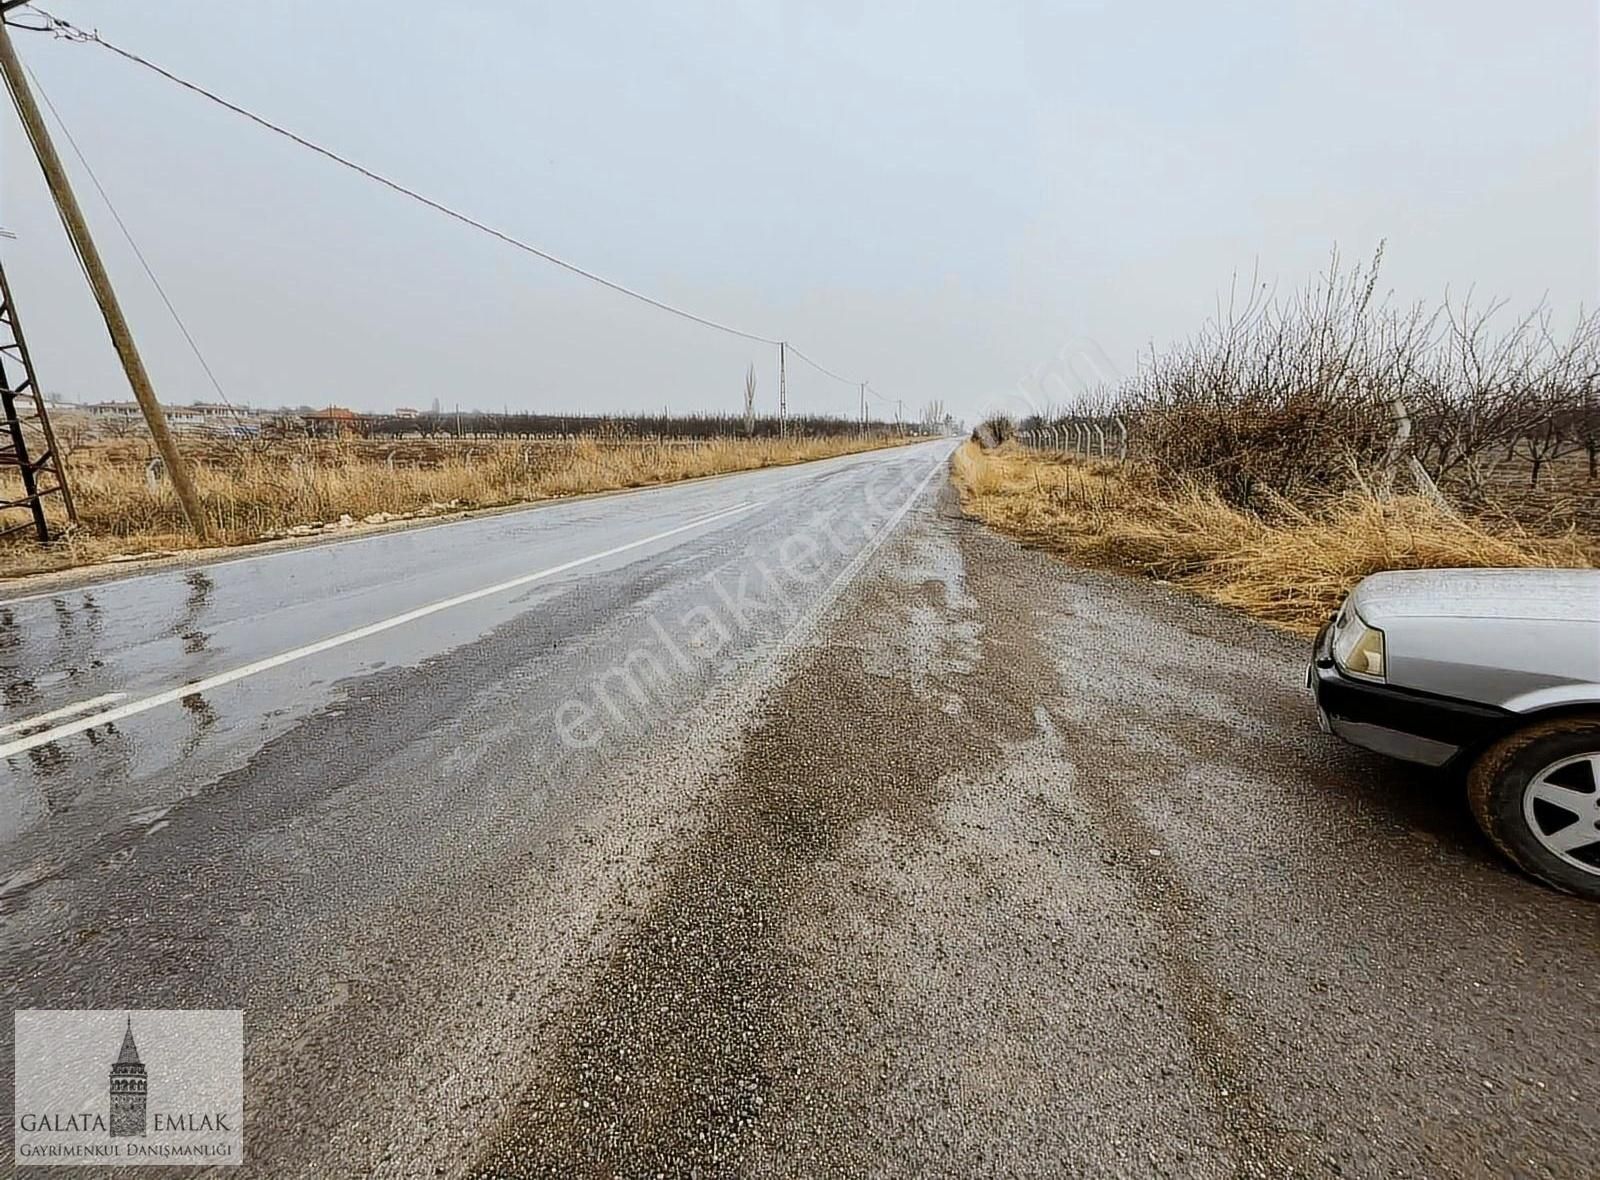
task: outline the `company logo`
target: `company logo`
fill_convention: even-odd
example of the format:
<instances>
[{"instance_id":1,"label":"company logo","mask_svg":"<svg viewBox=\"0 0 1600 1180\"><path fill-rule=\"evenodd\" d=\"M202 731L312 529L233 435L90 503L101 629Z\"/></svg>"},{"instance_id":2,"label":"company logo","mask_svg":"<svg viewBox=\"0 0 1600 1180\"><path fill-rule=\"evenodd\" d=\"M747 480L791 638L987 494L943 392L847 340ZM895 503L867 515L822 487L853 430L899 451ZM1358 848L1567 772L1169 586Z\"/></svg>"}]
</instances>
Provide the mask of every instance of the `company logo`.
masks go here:
<instances>
[{"instance_id":1,"label":"company logo","mask_svg":"<svg viewBox=\"0 0 1600 1180\"><path fill-rule=\"evenodd\" d=\"M243 1143L243 1023L240 1011L141 1011L127 1012L26 1010L15 1013L15 1160L16 1164L179 1165L241 1164Z\"/></svg>"},{"instance_id":2,"label":"company logo","mask_svg":"<svg viewBox=\"0 0 1600 1180\"><path fill-rule=\"evenodd\" d=\"M110 1118L109 1134L113 1137L144 1136L147 1131L147 1101L148 1085L147 1070L139 1058L130 1016L120 1052L110 1068L108 1099Z\"/></svg>"}]
</instances>

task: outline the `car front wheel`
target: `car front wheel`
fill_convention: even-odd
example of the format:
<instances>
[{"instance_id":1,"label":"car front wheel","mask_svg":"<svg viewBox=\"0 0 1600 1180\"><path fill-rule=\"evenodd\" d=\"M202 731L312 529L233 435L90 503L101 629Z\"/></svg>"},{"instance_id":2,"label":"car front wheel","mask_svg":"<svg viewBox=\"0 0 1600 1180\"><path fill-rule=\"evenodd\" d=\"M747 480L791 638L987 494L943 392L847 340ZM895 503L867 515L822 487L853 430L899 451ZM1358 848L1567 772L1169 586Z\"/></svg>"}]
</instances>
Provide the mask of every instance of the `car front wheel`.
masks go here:
<instances>
[{"instance_id":1,"label":"car front wheel","mask_svg":"<svg viewBox=\"0 0 1600 1180\"><path fill-rule=\"evenodd\" d=\"M1468 797L1475 819L1493 843L1524 871L1557 888L1600 901L1600 715L1587 714L1550 719L1519 730L1487 749L1468 774Z\"/></svg>"}]
</instances>

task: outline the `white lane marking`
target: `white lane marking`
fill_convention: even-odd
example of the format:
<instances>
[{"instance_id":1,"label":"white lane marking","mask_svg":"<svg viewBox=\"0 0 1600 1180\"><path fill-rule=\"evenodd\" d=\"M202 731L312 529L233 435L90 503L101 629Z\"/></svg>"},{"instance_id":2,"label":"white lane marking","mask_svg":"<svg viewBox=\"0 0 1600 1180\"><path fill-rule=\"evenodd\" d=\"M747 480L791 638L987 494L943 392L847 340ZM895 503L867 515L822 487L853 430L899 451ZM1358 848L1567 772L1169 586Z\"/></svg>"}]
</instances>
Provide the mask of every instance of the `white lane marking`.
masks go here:
<instances>
[{"instance_id":1,"label":"white lane marking","mask_svg":"<svg viewBox=\"0 0 1600 1180\"><path fill-rule=\"evenodd\" d=\"M0 759L103 725L116 722L160 706L319 654L446 610L513 589L704 526L755 508L766 501L750 501L637 540L447 599L248 664L0 745Z\"/></svg>"},{"instance_id":2,"label":"white lane marking","mask_svg":"<svg viewBox=\"0 0 1600 1180\"><path fill-rule=\"evenodd\" d=\"M104 705L124 699L129 694L121 692L112 692L72 705L65 706L27 719L14 722L0 727L0 735L6 735L28 729L46 723L90 711Z\"/></svg>"}]
</instances>

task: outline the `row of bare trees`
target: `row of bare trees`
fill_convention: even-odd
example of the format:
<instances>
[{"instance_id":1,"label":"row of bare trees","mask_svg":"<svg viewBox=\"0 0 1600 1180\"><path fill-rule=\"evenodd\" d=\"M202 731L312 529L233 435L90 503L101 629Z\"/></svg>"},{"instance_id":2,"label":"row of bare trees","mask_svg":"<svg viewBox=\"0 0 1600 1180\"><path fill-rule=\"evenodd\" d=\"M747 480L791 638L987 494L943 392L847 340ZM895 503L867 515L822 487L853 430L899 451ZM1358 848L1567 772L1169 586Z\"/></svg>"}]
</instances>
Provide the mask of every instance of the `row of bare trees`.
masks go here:
<instances>
[{"instance_id":1,"label":"row of bare trees","mask_svg":"<svg viewBox=\"0 0 1600 1180\"><path fill-rule=\"evenodd\" d=\"M1434 363L1417 379L1412 396L1418 458L1436 479L1460 483L1481 494L1507 466L1536 486L1550 467L1575 454L1584 455L1587 480L1600 479L1600 314L1584 314L1565 332L1556 327L1551 310L1544 306L1499 331L1494 321L1505 312L1501 303L1474 309L1469 302L1458 309L1446 306L1423 326L1443 339L1428 355Z\"/></svg>"},{"instance_id":2,"label":"row of bare trees","mask_svg":"<svg viewBox=\"0 0 1600 1180\"><path fill-rule=\"evenodd\" d=\"M1361 482L1381 488L1404 476L1469 500L1549 481L1558 464L1582 473L1600 495L1600 315L1582 312L1564 327L1548 306L1511 321L1503 304L1445 299L1439 307L1398 306L1377 294L1382 248L1369 264L1347 269L1335 254L1325 274L1286 298L1253 279L1245 291L1236 284L1225 306L1193 338L1162 354L1152 353L1122 385L1090 392L1061 414L1050 412L1040 419L1119 418L1128 423L1132 449L1174 475L1205 478L1243 506Z\"/></svg>"},{"instance_id":3,"label":"row of bare trees","mask_svg":"<svg viewBox=\"0 0 1600 1180\"><path fill-rule=\"evenodd\" d=\"M362 431L373 437L401 437L405 436L534 438L570 435L691 440L744 436L775 437L781 432L777 416L756 415L749 409L744 414L608 415L509 413L420 414L414 417L373 417L363 421ZM791 434L818 437L842 436L859 432L888 433L897 430L894 422L874 421L864 424L851 419L818 415L789 415L785 429Z\"/></svg>"}]
</instances>

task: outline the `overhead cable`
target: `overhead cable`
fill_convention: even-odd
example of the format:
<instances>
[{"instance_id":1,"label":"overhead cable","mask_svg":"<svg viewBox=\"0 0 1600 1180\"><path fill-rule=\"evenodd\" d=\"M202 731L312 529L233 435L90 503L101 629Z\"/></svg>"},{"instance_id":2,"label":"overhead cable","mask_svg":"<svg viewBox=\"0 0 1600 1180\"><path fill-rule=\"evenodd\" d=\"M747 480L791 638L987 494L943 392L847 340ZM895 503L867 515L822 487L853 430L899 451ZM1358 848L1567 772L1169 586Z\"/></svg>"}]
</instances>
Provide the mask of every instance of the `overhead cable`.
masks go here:
<instances>
[{"instance_id":1,"label":"overhead cable","mask_svg":"<svg viewBox=\"0 0 1600 1180\"><path fill-rule=\"evenodd\" d=\"M20 25L14 27L51 32L68 40L95 44L341 166L452 219L600 285L658 309L725 333L764 344L778 345L780 340L740 329L665 302L564 259L430 197L288 129L103 38L98 32L84 30L42 9L33 9L50 23L46 30Z\"/></svg>"}]
</instances>

